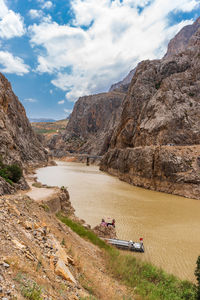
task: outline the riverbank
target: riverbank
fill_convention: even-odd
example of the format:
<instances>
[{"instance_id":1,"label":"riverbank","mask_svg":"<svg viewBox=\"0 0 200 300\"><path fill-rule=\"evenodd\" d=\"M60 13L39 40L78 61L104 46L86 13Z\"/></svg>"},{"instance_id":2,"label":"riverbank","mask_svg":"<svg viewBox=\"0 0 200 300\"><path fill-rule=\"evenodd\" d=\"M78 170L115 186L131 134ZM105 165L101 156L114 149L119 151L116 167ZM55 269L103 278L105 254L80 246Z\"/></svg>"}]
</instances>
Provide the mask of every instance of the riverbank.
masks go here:
<instances>
[{"instance_id":1,"label":"riverbank","mask_svg":"<svg viewBox=\"0 0 200 300\"><path fill-rule=\"evenodd\" d=\"M23 193L11 196L6 196L0 199L0 205L4 207L3 214L0 214L0 224L4 224L4 230L0 234L1 241L0 250L1 255L0 274L2 277L3 292L2 296L6 296L9 290L11 296L16 296L20 299L24 299L28 293L36 293L38 298L28 298L32 299L106 299L151 299L149 291L145 290L146 296L141 288L141 284L150 285L158 294L158 288L157 283L162 286L159 293L164 293L166 278L172 278L165 275L162 280L163 284L161 284L160 277L156 277L157 281L149 283L149 277L151 282L153 277L145 276L140 283L140 288L136 282L133 284L127 281L125 274L129 274L128 277L135 278L136 269L140 274L142 264L137 260L134 273L133 269L128 272L126 260L130 268L133 268L129 261L135 259L129 255L129 259L125 259L124 253L119 257L115 250L111 251L112 255L107 256L106 252L85 239L81 238L67 226L63 226L58 220L49 206L49 201L54 200L62 194L68 194L57 187L39 186L38 182L34 187L34 179L31 185L34 200ZM192 292L193 288L191 284L183 285L180 281L175 279L176 287L179 286L179 292L187 294ZM37 198L40 193L36 192L36 188L42 192L43 197ZM169 299L159 296L155 298L156 293L152 299ZM181 296L177 294L176 299L188 299ZM66 210L63 215L71 215L71 212ZM172 291L168 287L164 294ZM77 225L81 227L82 225L74 220ZM158 272L150 274L165 274ZM143 296L136 296L136 288L138 294ZM68 197L66 197L68 204L70 203ZM152 266L152 270L157 270L156 268ZM47 192L45 196L44 189Z\"/></svg>"},{"instance_id":2,"label":"riverbank","mask_svg":"<svg viewBox=\"0 0 200 300\"><path fill-rule=\"evenodd\" d=\"M67 186L72 204L76 211L76 214L79 218L84 220L93 227L100 223L102 218L116 219L116 229L118 238L128 240L139 241L140 237L144 238L145 252L143 255L137 254L132 254L136 257L149 262L158 267L163 268L166 272L171 273L184 280L185 279L195 281L194 273L196 260L199 254L200 236L199 222L200 206L200 202L196 200L182 197L148 190L133 186L121 181L117 178L99 171L98 167L92 165L87 167L85 164L70 162L58 162L56 167L50 167L39 169L37 175L40 181L48 185Z\"/></svg>"},{"instance_id":3,"label":"riverbank","mask_svg":"<svg viewBox=\"0 0 200 300\"><path fill-rule=\"evenodd\" d=\"M23 192L10 196L4 196L0 198L0 207L4 209L0 212L0 224L1 228L0 235L1 242L0 247L0 273L1 283L0 296L10 299L17 296L17 299L69 299L69 300L88 299L121 299L128 297L129 293L127 288L122 284L113 278L106 268L106 263L103 257L101 250L91 244L87 241L81 238L68 227L62 225L53 212L49 202L58 203L58 199L62 200L60 204L63 215L73 215L68 197L68 193L64 188L60 189L56 187L51 188L47 187L37 187L38 185L32 188L28 193L34 195L34 201ZM38 194L35 189L41 190L44 196L41 201L41 197L37 198ZM44 189L47 193L45 197ZM51 189L51 195L48 193Z\"/></svg>"}]
</instances>

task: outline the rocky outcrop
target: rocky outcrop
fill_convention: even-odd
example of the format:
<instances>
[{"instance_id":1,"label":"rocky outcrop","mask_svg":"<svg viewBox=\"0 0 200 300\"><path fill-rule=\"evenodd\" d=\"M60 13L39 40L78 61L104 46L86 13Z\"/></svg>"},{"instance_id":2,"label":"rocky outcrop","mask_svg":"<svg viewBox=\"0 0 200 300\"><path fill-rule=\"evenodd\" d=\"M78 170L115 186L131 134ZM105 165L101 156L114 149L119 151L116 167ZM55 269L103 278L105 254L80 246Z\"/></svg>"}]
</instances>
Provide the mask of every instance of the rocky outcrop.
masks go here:
<instances>
[{"instance_id":1,"label":"rocky outcrop","mask_svg":"<svg viewBox=\"0 0 200 300\"><path fill-rule=\"evenodd\" d=\"M0 178L0 196L1 196L5 194L13 194L16 190L13 186L8 183L1 177Z\"/></svg>"},{"instance_id":2,"label":"rocky outcrop","mask_svg":"<svg viewBox=\"0 0 200 300\"><path fill-rule=\"evenodd\" d=\"M192 25L188 25L182 28L178 34L169 42L168 49L166 55L163 57L168 58L170 58L169 57L177 54L181 52L187 48L190 43L190 39L193 37L200 27L200 16Z\"/></svg>"},{"instance_id":3,"label":"rocky outcrop","mask_svg":"<svg viewBox=\"0 0 200 300\"><path fill-rule=\"evenodd\" d=\"M111 137L113 132L113 129L118 122L121 111L121 105L125 95L124 93L114 92L108 93L103 93L95 95L87 96L79 98L75 105L69 121L66 128L66 132L64 136L65 148L66 151L83 153L87 153L93 155L100 155L104 154L107 150L109 146Z\"/></svg>"},{"instance_id":4,"label":"rocky outcrop","mask_svg":"<svg viewBox=\"0 0 200 300\"><path fill-rule=\"evenodd\" d=\"M148 61L144 61L139 64L131 83L128 94L123 103L123 108L119 124L111 140L111 146L109 151L105 156L101 164L101 169L117 175L124 180L137 185L149 188L188 196L196 198L200 198L199 164L200 150L200 100L199 96L200 92L200 27L190 38L187 48L179 54L166 57L160 60ZM190 187L190 193L186 192L188 187ZM183 156L186 155L187 159Z\"/></svg>"},{"instance_id":5,"label":"rocky outcrop","mask_svg":"<svg viewBox=\"0 0 200 300\"><path fill-rule=\"evenodd\" d=\"M112 226L108 226L98 225L96 226L92 229L96 235L97 235L102 238L117 238L116 231L114 227Z\"/></svg>"},{"instance_id":6,"label":"rocky outcrop","mask_svg":"<svg viewBox=\"0 0 200 300\"><path fill-rule=\"evenodd\" d=\"M68 192L66 188L63 187L59 189L58 188L55 194L48 199L47 200L43 200L42 202L44 206L45 207L52 213L57 213L61 211L64 214L68 216L73 216L75 211L71 204L70 197Z\"/></svg>"},{"instance_id":7,"label":"rocky outcrop","mask_svg":"<svg viewBox=\"0 0 200 300\"><path fill-rule=\"evenodd\" d=\"M47 161L47 154L38 139L35 133L34 133L28 120L23 106L13 92L10 84L6 78L0 73L0 143L1 145L0 150L0 154L5 164L16 163L23 165L30 162L30 164Z\"/></svg>"},{"instance_id":8,"label":"rocky outcrop","mask_svg":"<svg viewBox=\"0 0 200 300\"><path fill-rule=\"evenodd\" d=\"M104 156L101 165L101 170L106 171L113 175L117 176L122 180L134 185L153 190L185 196L186 197L200 199L200 146L188 146L184 147L176 146L143 146L145 147L140 147L120 149L119 148L111 150Z\"/></svg>"},{"instance_id":9,"label":"rocky outcrop","mask_svg":"<svg viewBox=\"0 0 200 300\"><path fill-rule=\"evenodd\" d=\"M129 86L134 75L136 70L136 68L135 68L133 69L129 72L129 73L123 80L118 82L118 83L113 84L110 88L109 92L114 91L119 91L127 93L128 91Z\"/></svg>"}]
</instances>

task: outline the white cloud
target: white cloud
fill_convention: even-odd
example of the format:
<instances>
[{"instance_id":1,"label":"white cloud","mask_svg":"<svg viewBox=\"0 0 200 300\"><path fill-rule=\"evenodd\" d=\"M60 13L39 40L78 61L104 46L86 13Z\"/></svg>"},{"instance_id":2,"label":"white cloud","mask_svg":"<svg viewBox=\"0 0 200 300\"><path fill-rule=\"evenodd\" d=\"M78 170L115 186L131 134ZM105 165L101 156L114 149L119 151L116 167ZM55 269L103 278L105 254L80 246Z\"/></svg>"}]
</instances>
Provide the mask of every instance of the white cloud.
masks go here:
<instances>
[{"instance_id":1,"label":"white cloud","mask_svg":"<svg viewBox=\"0 0 200 300\"><path fill-rule=\"evenodd\" d=\"M50 1L48 1L44 2L43 0L44 4L42 6L43 9L50 9L53 5L54 4Z\"/></svg>"},{"instance_id":2,"label":"white cloud","mask_svg":"<svg viewBox=\"0 0 200 300\"><path fill-rule=\"evenodd\" d=\"M6 5L4 0L0 0L0 37L10 39L8 38L18 37L22 36L25 32L25 30L23 20L20 14L16 13L13 11L8 9Z\"/></svg>"},{"instance_id":3,"label":"white cloud","mask_svg":"<svg viewBox=\"0 0 200 300\"><path fill-rule=\"evenodd\" d=\"M37 71L42 73L45 72L53 74L57 74L52 82L54 85L67 92L66 97L69 100L74 101L80 96L98 92L108 89L110 85L123 77L141 60L158 58L163 56L166 50L166 46L169 39L173 37L182 26L192 23L192 20L187 20L170 27L168 17L171 12L185 11L190 11L198 5L199 0L172 0L168 1L158 0L151 1L145 0L125 0L121 2L118 0L103 0L99 1L91 0L73 0L71 3L74 14L74 19L72 25L60 25L50 20L44 21L38 25L35 24L30 27L31 43L33 47L42 46L46 51L45 55L42 51L38 57L38 64ZM138 13L138 6L143 7L142 13ZM89 26L84 30L82 26Z\"/></svg>"},{"instance_id":4,"label":"white cloud","mask_svg":"<svg viewBox=\"0 0 200 300\"><path fill-rule=\"evenodd\" d=\"M53 90L52 89L49 91L51 95L52 93L53 95Z\"/></svg>"},{"instance_id":5,"label":"white cloud","mask_svg":"<svg viewBox=\"0 0 200 300\"><path fill-rule=\"evenodd\" d=\"M32 19L41 18L43 17L43 12L40 10L31 9L29 12L29 14Z\"/></svg>"},{"instance_id":6,"label":"white cloud","mask_svg":"<svg viewBox=\"0 0 200 300\"><path fill-rule=\"evenodd\" d=\"M6 51L0 51L0 65L2 65L3 67L0 66L0 71L4 73L13 73L21 76L29 72L29 66L25 64L23 60L20 58L16 56L15 57L10 53Z\"/></svg>"},{"instance_id":7,"label":"white cloud","mask_svg":"<svg viewBox=\"0 0 200 300\"><path fill-rule=\"evenodd\" d=\"M58 101L58 104L60 105L65 103L65 100L62 100Z\"/></svg>"},{"instance_id":8,"label":"white cloud","mask_svg":"<svg viewBox=\"0 0 200 300\"><path fill-rule=\"evenodd\" d=\"M37 102L37 99L31 98L26 98L28 99L24 99L24 102L34 103Z\"/></svg>"}]
</instances>

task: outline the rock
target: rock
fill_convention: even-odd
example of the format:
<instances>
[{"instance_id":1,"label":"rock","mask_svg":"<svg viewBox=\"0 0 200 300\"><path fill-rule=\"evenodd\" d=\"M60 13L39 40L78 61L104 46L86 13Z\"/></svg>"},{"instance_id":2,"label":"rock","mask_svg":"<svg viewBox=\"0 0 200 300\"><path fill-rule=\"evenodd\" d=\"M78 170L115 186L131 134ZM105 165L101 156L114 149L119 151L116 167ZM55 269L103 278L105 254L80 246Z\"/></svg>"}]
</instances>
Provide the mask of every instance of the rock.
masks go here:
<instances>
[{"instance_id":1,"label":"rock","mask_svg":"<svg viewBox=\"0 0 200 300\"><path fill-rule=\"evenodd\" d=\"M33 226L32 223L26 220L23 224L25 228L25 229L30 230L34 227Z\"/></svg>"},{"instance_id":2,"label":"rock","mask_svg":"<svg viewBox=\"0 0 200 300\"><path fill-rule=\"evenodd\" d=\"M21 167L25 166L28 163L32 164L35 163L47 162L48 158L44 148L39 141L30 124L26 116L25 109L19 101L13 92L10 84L6 78L0 73L0 140L0 154L2 162L3 163L8 165L13 164L17 164ZM13 188L5 184L0 177L0 194L9 193L13 193ZM28 189L28 187L23 177L16 186L16 188Z\"/></svg>"},{"instance_id":3,"label":"rock","mask_svg":"<svg viewBox=\"0 0 200 300\"><path fill-rule=\"evenodd\" d=\"M6 182L1 176L0 179L0 196L6 194L12 194L16 192L16 191L15 187Z\"/></svg>"},{"instance_id":4,"label":"rock","mask_svg":"<svg viewBox=\"0 0 200 300\"><path fill-rule=\"evenodd\" d=\"M57 250L56 251L55 256L59 258L58 259L62 260L65 264L66 265L68 265L70 262L70 264L74 264L74 262L72 258L67 255L65 250L62 247L59 242L55 239L53 239L53 248Z\"/></svg>"},{"instance_id":5,"label":"rock","mask_svg":"<svg viewBox=\"0 0 200 300\"><path fill-rule=\"evenodd\" d=\"M160 60L146 61L141 62L138 66L131 82L128 93L124 101L119 123L112 136L110 148L101 161L100 169L118 176L122 179L132 184L160 191L182 195L189 197L200 199L200 176L198 162L198 158L200 154L200 65L200 17L193 26L197 29L192 30L184 47L180 46L180 48L177 52L171 51L169 55Z\"/></svg>"},{"instance_id":6,"label":"rock","mask_svg":"<svg viewBox=\"0 0 200 300\"><path fill-rule=\"evenodd\" d=\"M10 266L8 263L4 262L3 263L3 267L7 268L11 267Z\"/></svg>"},{"instance_id":7,"label":"rock","mask_svg":"<svg viewBox=\"0 0 200 300\"><path fill-rule=\"evenodd\" d=\"M200 16L193 24L183 27L174 38L170 41L166 55L163 57L168 58L181 52L189 46L190 40L200 27Z\"/></svg>"},{"instance_id":8,"label":"rock","mask_svg":"<svg viewBox=\"0 0 200 300\"><path fill-rule=\"evenodd\" d=\"M94 155L102 155L108 148L109 143L113 128L115 124L118 120L120 112L120 107L126 93L114 92L110 92L108 93L103 93L95 95L87 96L79 98L75 105L69 121L67 125L66 130L63 136L55 136L48 145L52 151L54 156L62 150L65 149L64 154L65 155L70 152L87 153Z\"/></svg>"},{"instance_id":9,"label":"rock","mask_svg":"<svg viewBox=\"0 0 200 300\"><path fill-rule=\"evenodd\" d=\"M61 259L59 259L56 265L55 269L55 273L60 276L64 278L66 280L74 283L75 284L76 284L76 280L75 279L65 264Z\"/></svg>"},{"instance_id":10,"label":"rock","mask_svg":"<svg viewBox=\"0 0 200 300\"><path fill-rule=\"evenodd\" d=\"M94 233L100 237L105 238L117 238L116 231L114 227L112 226L107 226L99 225L93 228Z\"/></svg>"},{"instance_id":11,"label":"rock","mask_svg":"<svg viewBox=\"0 0 200 300\"><path fill-rule=\"evenodd\" d=\"M21 250L25 248L25 246L20 243L20 242L15 239L12 239L12 241L18 249L22 249Z\"/></svg>"},{"instance_id":12,"label":"rock","mask_svg":"<svg viewBox=\"0 0 200 300\"><path fill-rule=\"evenodd\" d=\"M127 93L128 91L129 86L134 75L136 70L136 68L132 69L126 77L121 81L117 83L113 84L109 90L109 92L114 91L119 91Z\"/></svg>"}]
</instances>

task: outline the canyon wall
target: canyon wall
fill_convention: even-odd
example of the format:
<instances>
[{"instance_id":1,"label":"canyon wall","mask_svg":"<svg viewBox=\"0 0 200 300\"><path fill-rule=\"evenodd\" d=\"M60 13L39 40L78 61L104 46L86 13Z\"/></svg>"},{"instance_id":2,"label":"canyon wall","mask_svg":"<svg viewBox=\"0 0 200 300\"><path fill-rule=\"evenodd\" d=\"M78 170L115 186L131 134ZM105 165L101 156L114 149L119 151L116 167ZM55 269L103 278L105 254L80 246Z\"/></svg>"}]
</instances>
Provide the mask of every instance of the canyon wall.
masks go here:
<instances>
[{"instance_id":1,"label":"canyon wall","mask_svg":"<svg viewBox=\"0 0 200 300\"><path fill-rule=\"evenodd\" d=\"M13 92L10 84L3 74L0 73L0 159L3 164L17 164L24 168L28 164L34 165L42 162L47 162L48 158L47 151L43 147L39 141L36 135L33 131L31 126L26 116L25 109L19 101ZM0 194L9 193L13 192L13 187L8 183L0 177ZM22 187L26 187L26 184L23 179L21 182Z\"/></svg>"},{"instance_id":2,"label":"canyon wall","mask_svg":"<svg viewBox=\"0 0 200 300\"><path fill-rule=\"evenodd\" d=\"M174 51L172 46L169 46L170 52L162 60L144 61L139 64L134 75L127 95L124 101L120 121L111 140L111 145L109 151L105 155L101 164L101 170L107 171L118 176L124 180L136 185L157 190L196 198L200 199L200 167L199 163L200 159L200 18L193 25L195 29L189 32L193 32L183 48L181 43L180 51ZM171 45L176 45L175 39Z\"/></svg>"},{"instance_id":3,"label":"canyon wall","mask_svg":"<svg viewBox=\"0 0 200 300\"><path fill-rule=\"evenodd\" d=\"M51 149L54 156L64 156L67 152L86 153L92 155L96 155L100 156L106 152L110 144L110 140L113 132L113 129L118 122L121 111L121 105L125 95L124 93L112 91L114 92L102 93L79 98L75 105L66 128L66 130L63 136L59 135L53 137L48 146Z\"/></svg>"}]
</instances>

